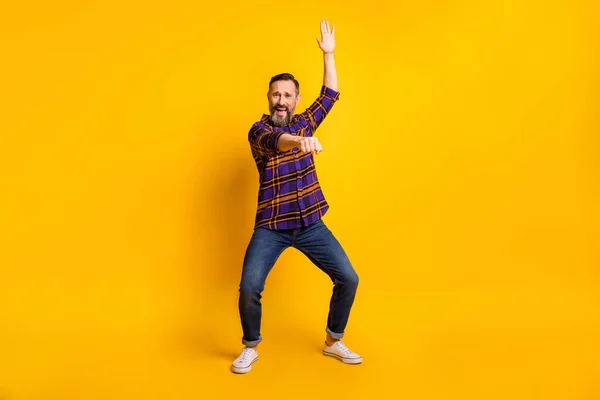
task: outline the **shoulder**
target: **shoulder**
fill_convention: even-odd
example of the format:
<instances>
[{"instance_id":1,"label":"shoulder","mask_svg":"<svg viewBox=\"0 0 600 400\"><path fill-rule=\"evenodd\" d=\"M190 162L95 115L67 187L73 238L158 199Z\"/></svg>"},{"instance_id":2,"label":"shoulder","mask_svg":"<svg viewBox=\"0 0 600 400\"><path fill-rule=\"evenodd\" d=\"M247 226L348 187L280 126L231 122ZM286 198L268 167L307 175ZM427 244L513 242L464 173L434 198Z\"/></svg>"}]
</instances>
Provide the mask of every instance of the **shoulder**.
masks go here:
<instances>
[{"instance_id":1,"label":"shoulder","mask_svg":"<svg viewBox=\"0 0 600 400\"><path fill-rule=\"evenodd\" d=\"M268 123L269 117L267 114L263 114L263 116L257 121L252 124L250 128L249 133L250 134L256 133L260 131L272 131L273 127Z\"/></svg>"}]
</instances>

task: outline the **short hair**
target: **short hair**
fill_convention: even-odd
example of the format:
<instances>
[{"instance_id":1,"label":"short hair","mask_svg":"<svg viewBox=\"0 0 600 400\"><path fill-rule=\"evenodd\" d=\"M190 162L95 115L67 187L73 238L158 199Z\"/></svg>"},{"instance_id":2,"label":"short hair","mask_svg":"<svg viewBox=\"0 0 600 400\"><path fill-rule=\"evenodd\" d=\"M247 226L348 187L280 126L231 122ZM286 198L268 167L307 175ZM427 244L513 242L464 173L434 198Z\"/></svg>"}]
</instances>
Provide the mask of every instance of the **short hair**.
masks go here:
<instances>
[{"instance_id":1,"label":"short hair","mask_svg":"<svg viewBox=\"0 0 600 400\"><path fill-rule=\"evenodd\" d=\"M288 73L282 73L271 77L269 84L269 89L270 91L271 86L274 82L279 81L290 80L294 82L296 89L297 94L299 94L299 83L292 74Z\"/></svg>"}]
</instances>

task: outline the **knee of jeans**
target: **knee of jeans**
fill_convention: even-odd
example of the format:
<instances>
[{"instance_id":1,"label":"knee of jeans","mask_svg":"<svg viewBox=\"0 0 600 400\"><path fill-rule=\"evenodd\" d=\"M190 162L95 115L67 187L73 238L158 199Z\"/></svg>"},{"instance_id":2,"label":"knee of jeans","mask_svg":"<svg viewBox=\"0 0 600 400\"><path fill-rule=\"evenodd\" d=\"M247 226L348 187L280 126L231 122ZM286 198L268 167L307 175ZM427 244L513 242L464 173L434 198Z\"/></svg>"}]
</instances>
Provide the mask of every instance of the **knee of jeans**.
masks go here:
<instances>
[{"instance_id":1,"label":"knee of jeans","mask_svg":"<svg viewBox=\"0 0 600 400\"><path fill-rule=\"evenodd\" d=\"M260 284L255 284L257 283L243 281L240 285L239 291L242 296L247 297L252 297L256 295L260 295L260 294L263 290L263 289Z\"/></svg>"},{"instance_id":2,"label":"knee of jeans","mask_svg":"<svg viewBox=\"0 0 600 400\"><path fill-rule=\"evenodd\" d=\"M344 280L342 282L345 286L352 287L357 287L359 282L359 278L356 272L353 271L353 272L344 276Z\"/></svg>"}]
</instances>

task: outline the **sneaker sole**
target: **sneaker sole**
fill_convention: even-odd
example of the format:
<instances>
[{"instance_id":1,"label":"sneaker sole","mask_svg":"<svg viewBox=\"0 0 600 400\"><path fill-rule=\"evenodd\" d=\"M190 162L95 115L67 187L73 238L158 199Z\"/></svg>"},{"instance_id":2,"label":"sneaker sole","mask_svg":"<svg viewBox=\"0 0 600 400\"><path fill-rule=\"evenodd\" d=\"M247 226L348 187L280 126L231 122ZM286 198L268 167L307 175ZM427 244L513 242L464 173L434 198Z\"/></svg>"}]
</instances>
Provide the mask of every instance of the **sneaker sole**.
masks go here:
<instances>
[{"instance_id":1,"label":"sneaker sole","mask_svg":"<svg viewBox=\"0 0 600 400\"><path fill-rule=\"evenodd\" d=\"M358 364L362 363L362 358L353 359L345 358L333 353L330 353L324 350L323 353L324 355L335 358L343 362L343 363L350 364L355 365L353 364Z\"/></svg>"},{"instance_id":2,"label":"sneaker sole","mask_svg":"<svg viewBox=\"0 0 600 400\"><path fill-rule=\"evenodd\" d=\"M252 364L258 360L258 357L252 361L248 367L236 367L232 365L232 372L236 373L237 374L243 374L249 372L252 368Z\"/></svg>"}]
</instances>

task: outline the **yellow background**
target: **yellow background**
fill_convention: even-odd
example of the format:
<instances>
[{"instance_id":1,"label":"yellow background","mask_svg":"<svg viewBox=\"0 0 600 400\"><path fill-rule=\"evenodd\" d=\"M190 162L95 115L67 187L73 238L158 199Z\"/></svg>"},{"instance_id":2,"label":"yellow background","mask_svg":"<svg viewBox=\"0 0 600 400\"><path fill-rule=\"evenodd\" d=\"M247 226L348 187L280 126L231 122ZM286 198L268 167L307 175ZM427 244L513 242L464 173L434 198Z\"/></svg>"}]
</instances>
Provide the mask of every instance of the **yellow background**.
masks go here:
<instances>
[{"instance_id":1,"label":"yellow background","mask_svg":"<svg viewBox=\"0 0 600 400\"><path fill-rule=\"evenodd\" d=\"M165 3L108 1L6 2L0 8L1 67L0 171L0 399L213 399L224 398L581 399L600 399L600 216L598 4L594 1L393 1L215 2L173 0ZM315 39L323 17L335 24L341 98L318 133L325 150L316 158L321 183L332 208L325 220L347 251L362 280L345 337L349 346L364 356L364 364L350 367L320 355L331 286L327 277L294 250L285 252L269 277L264 294L263 342L259 361L249 375L232 375L228 368L241 349L237 297L241 264L254 219L258 179L246 138L249 127L266 109L267 82L274 73L291 72L301 81L302 110L317 96L322 80L322 59Z\"/></svg>"}]
</instances>

